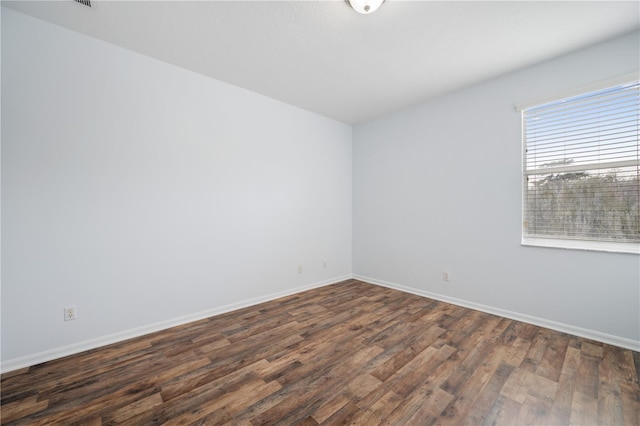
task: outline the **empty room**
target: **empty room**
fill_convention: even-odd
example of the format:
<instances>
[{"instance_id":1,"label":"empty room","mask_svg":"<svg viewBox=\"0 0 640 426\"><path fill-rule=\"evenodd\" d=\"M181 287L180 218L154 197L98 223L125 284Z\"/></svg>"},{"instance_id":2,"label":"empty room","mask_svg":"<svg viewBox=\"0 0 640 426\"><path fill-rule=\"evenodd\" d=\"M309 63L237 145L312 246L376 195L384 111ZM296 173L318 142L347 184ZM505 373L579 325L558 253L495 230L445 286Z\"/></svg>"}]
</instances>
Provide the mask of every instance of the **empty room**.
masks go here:
<instances>
[{"instance_id":1,"label":"empty room","mask_svg":"<svg viewBox=\"0 0 640 426\"><path fill-rule=\"evenodd\" d=\"M200 424L205 425L639 425L640 418L640 4L636 1L413 1L398 0L198 1L1 1L1 224L0 423L10 425Z\"/></svg>"}]
</instances>

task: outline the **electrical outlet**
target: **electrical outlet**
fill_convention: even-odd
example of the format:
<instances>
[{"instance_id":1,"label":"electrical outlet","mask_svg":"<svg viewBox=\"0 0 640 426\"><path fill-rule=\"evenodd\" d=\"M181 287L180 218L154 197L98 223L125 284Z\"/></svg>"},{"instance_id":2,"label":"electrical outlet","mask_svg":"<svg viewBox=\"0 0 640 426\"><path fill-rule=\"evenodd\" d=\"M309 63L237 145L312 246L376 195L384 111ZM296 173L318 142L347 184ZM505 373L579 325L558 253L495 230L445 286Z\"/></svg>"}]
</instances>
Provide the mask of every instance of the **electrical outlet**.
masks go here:
<instances>
[{"instance_id":1,"label":"electrical outlet","mask_svg":"<svg viewBox=\"0 0 640 426\"><path fill-rule=\"evenodd\" d=\"M298 274L302 274L303 270L302 265L298 265Z\"/></svg>"},{"instance_id":2,"label":"electrical outlet","mask_svg":"<svg viewBox=\"0 0 640 426\"><path fill-rule=\"evenodd\" d=\"M445 271L443 271L442 276L443 281L447 281L448 283L449 279L449 272Z\"/></svg>"},{"instance_id":3,"label":"electrical outlet","mask_svg":"<svg viewBox=\"0 0 640 426\"><path fill-rule=\"evenodd\" d=\"M75 306L70 306L64 307L64 319L65 321L74 320L76 319L76 306L74 305Z\"/></svg>"}]
</instances>

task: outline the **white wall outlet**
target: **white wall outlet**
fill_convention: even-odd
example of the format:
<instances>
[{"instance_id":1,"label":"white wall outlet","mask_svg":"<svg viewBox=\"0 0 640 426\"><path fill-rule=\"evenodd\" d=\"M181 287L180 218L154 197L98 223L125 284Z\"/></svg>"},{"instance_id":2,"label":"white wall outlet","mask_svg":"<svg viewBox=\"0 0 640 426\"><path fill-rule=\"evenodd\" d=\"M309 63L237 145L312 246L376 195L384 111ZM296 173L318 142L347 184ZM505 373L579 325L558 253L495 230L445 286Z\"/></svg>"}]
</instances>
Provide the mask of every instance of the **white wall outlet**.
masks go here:
<instances>
[{"instance_id":1,"label":"white wall outlet","mask_svg":"<svg viewBox=\"0 0 640 426\"><path fill-rule=\"evenodd\" d=\"M76 319L76 306L74 305L72 306L68 306L64 307L64 319L65 321L74 320Z\"/></svg>"},{"instance_id":2,"label":"white wall outlet","mask_svg":"<svg viewBox=\"0 0 640 426\"><path fill-rule=\"evenodd\" d=\"M328 264L326 260L324 261L323 262L323 268L326 269L327 269Z\"/></svg>"},{"instance_id":3,"label":"white wall outlet","mask_svg":"<svg viewBox=\"0 0 640 426\"><path fill-rule=\"evenodd\" d=\"M443 271L442 276L443 281L447 281L448 283L449 279L449 272L445 271Z\"/></svg>"},{"instance_id":4,"label":"white wall outlet","mask_svg":"<svg viewBox=\"0 0 640 426\"><path fill-rule=\"evenodd\" d=\"M298 265L298 274L302 274L303 270L302 267L302 265Z\"/></svg>"}]
</instances>

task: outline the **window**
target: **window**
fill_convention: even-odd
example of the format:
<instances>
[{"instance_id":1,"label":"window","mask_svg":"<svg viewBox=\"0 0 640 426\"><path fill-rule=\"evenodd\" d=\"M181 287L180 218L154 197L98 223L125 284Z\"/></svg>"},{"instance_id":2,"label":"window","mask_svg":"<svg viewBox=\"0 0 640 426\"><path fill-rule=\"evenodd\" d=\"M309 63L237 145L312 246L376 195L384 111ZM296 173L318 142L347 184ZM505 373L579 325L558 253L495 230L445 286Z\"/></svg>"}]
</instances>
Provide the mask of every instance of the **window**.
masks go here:
<instances>
[{"instance_id":1,"label":"window","mask_svg":"<svg viewBox=\"0 0 640 426\"><path fill-rule=\"evenodd\" d=\"M639 132L640 124L639 85L637 81L522 109L523 131L523 223L522 232L523 244L530 245L640 253L640 155Z\"/></svg>"}]
</instances>

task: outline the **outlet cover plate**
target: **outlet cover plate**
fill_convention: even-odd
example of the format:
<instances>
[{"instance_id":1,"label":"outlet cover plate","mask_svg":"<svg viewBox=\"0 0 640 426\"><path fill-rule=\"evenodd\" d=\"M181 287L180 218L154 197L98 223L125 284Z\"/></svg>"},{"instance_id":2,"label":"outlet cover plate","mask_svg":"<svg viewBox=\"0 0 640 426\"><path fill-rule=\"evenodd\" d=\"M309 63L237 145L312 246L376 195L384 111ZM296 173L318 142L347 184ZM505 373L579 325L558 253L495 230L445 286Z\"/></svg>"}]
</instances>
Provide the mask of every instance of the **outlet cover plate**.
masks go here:
<instances>
[{"instance_id":1,"label":"outlet cover plate","mask_svg":"<svg viewBox=\"0 0 640 426\"><path fill-rule=\"evenodd\" d=\"M77 315L76 306L74 305L72 306L68 306L64 307L64 320L66 321L75 320Z\"/></svg>"}]
</instances>

